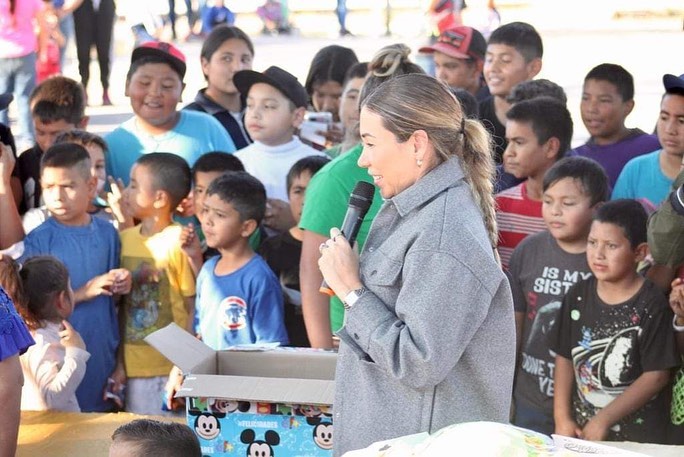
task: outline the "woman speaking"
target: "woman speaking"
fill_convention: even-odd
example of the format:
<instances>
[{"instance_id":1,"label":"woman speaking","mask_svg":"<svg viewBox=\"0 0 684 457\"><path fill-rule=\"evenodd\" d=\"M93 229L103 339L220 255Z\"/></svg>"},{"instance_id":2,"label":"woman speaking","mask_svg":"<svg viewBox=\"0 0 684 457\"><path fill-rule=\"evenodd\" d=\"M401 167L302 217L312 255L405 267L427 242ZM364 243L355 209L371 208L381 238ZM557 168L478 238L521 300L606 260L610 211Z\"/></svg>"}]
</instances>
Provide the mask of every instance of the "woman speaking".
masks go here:
<instances>
[{"instance_id":1,"label":"woman speaking","mask_svg":"<svg viewBox=\"0 0 684 457\"><path fill-rule=\"evenodd\" d=\"M338 333L341 341L336 378L334 412L336 456L378 441L421 432L432 432L450 424L471 421L508 421L515 359L515 335L511 293L494 249L497 237L492 189L493 161L487 132L478 121L465 118L459 104L446 87L427 75L411 74L391 79L380 86L363 103L360 118L360 131L364 149L358 162L371 175L385 202L376 216L360 259L337 229L331 229L331 238L320 246L321 256L319 264L324 279L347 307L344 325Z\"/></svg>"}]
</instances>

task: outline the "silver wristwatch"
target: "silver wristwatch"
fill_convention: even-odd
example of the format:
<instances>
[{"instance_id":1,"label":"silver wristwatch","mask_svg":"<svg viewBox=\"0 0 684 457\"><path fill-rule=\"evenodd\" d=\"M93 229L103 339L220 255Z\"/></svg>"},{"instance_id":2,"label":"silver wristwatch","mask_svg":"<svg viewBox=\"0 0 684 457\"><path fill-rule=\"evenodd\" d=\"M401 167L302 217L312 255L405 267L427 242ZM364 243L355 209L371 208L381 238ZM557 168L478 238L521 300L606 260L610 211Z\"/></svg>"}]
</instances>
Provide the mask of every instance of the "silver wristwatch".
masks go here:
<instances>
[{"instance_id":1,"label":"silver wristwatch","mask_svg":"<svg viewBox=\"0 0 684 457\"><path fill-rule=\"evenodd\" d=\"M345 310L351 309L361 296L367 292L367 288L363 285L362 287L351 291L343 298L343 303Z\"/></svg>"}]
</instances>

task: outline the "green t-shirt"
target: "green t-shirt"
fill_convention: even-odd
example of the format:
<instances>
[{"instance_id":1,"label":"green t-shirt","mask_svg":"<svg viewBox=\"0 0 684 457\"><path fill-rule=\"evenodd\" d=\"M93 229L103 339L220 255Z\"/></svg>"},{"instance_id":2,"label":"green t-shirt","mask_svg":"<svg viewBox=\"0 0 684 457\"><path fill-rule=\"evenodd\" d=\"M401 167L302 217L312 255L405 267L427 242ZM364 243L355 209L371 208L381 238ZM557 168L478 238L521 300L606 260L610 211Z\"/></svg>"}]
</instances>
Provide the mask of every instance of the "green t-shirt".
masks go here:
<instances>
[{"instance_id":1,"label":"green t-shirt","mask_svg":"<svg viewBox=\"0 0 684 457\"><path fill-rule=\"evenodd\" d=\"M314 175L307 188L304 208L299 227L327 237L332 227L341 227L348 207L349 197L358 181L365 181L372 184L372 179L365 169L359 167L357 163L362 151L362 145L359 144L326 165ZM356 240L361 251L369 232L371 224L383 201L376 186L373 202L362 223ZM330 299L331 308L330 313L332 331L336 332L342 327L344 319L344 308L341 301L335 296Z\"/></svg>"}]
</instances>

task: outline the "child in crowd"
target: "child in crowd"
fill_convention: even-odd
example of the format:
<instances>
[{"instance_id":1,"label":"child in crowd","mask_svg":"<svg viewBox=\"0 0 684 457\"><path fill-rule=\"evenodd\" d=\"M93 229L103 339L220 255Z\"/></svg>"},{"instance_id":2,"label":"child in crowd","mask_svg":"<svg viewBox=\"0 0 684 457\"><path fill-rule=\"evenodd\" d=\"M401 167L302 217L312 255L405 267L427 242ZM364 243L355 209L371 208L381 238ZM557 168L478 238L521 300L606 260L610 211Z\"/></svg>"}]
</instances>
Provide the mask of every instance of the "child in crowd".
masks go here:
<instances>
[{"instance_id":1,"label":"child in crowd","mask_svg":"<svg viewBox=\"0 0 684 457\"><path fill-rule=\"evenodd\" d=\"M109 450L109 457L145 457L157 455L168 457L201 457L202 453L198 439L194 432L187 425L171 422L164 422L148 419L137 419L117 428L112 436L112 443Z\"/></svg>"},{"instance_id":2,"label":"child in crowd","mask_svg":"<svg viewBox=\"0 0 684 457\"><path fill-rule=\"evenodd\" d=\"M358 129L359 119L359 107L358 102L360 92L368 72L368 62L361 62L350 67L345 77L342 94L339 105L339 117L344 133L344 138L341 143L326 150L325 152L330 158L335 158L347 151L359 143L359 133Z\"/></svg>"},{"instance_id":3,"label":"child in crowd","mask_svg":"<svg viewBox=\"0 0 684 457\"><path fill-rule=\"evenodd\" d=\"M558 313L562 297L574 283L591 275L586 256L586 244L593 214L608 197L609 190L606 174L598 162L582 157L568 157L560 160L547 171L543 180L542 216L547 229L528 237L515 248L509 263L509 277L514 301L519 359L514 390L515 416L512 422L518 426L549 435L554 432L553 411L553 374L555 355L550 349L548 335Z\"/></svg>"},{"instance_id":4,"label":"child in crowd","mask_svg":"<svg viewBox=\"0 0 684 457\"><path fill-rule=\"evenodd\" d=\"M60 18L52 0L43 0L44 5L43 14L43 21L40 23L38 35L38 49L36 63L36 82L40 83L49 77L61 73L61 49L66 46L66 38L62 33L60 29Z\"/></svg>"},{"instance_id":5,"label":"child in crowd","mask_svg":"<svg viewBox=\"0 0 684 457\"><path fill-rule=\"evenodd\" d=\"M224 173L231 171L244 171L244 167L239 159L234 155L218 152L209 152L198 159L191 171L193 182L192 196L194 211L194 220L183 228L181 235L181 247L187 256L196 278L203 264L208 258L220 254L217 250L208 247L201 229L201 215L207 190L212 182ZM259 236L259 229L250 239L250 244L254 247L252 240L256 237L256 246L258 246Z\"/></svg>"},{"instance_id":6,"label":"child in crowd","mask_svg":"<svg viewBox=\"0 0 684 457\"><path fill-rule=\"evenodd\" d=\"M184 87L183 80L186 70L185 56L171 44L160 42L146 42L134 49L131 58L131 63L126 79L125 93L130 99L134 116L126 121L105 137L110 153L107 158L107 174L127 184L132 166L139 157L150 152L169 152L184 158L190 167L204 153L214 150L221 150L229 153L235 151L235 146L229 135L216 119L205 113L176 109Z\"/></svg>"},{"instance_id":7,"label":"child in crowd","mask_svg":"<svg viewBox=\"0 0 684 457\"><path fill-rule=\"evenodd\" d=\"M304 207L299 225L304 230L300 266L300 283L302 299L302 306L308 337L313 348L333 348L333 333L338 331L342 326L344 318L344 307L341 300L335 296L331 297L320 293L319 289L323 279L318 266L320 255L319 246L329 239L330 229L341 225L345 216L350 194L358 181L374 182L365 168L359 167L358 161L364 147L359 143L353 148L339 156L320 170L312 179L307 189L307 203ZM410 48L402 44L391 44L378 51L369 64L368 75L360 91L357 110L367 96L384 82L391 78L410 73L424 73L423 69L409 59ZM363 220L356 239L361 252L370 228L371 224L383 201L376 186L374 198L370 208Z\"/></svg>"},{"instance_id":8,"label":"child in crowd","mask_svg":"<svg viewBox=\"0 0 684 457\"><path fill-rule=\"evenodd\" d=\"M19 209L20 215L32 208L38 208L42 205L40 179L40 163L43 153L54 144L56 136L61 133L78 128L86 128L89 119L85 114L85 93L81 84L69 78L61 76L56 76L46 80L35 88L29 99L35 133L36 143L33 147L25 151L19 156L16 166L23 194Z\"/></svg>"},{"instance_id":9,"label":"child in crowd","mask_svg":"<svg viewBox=\"0 0 684 457\"><path fill-rule=\"evenodd\" d=\"M131 292L124 297L120 311L124 364L128 381L126 395L126 410L138 414L160 414L164 389L172 364L143 340L147 335L173 322L191 332L193 328L195 287L195 277L180 244L181 225L173 222L173 211L191 190L191 171L184 159L170 153L150 153L140 157L132 168L130 182L124 193L126 204L132 215L140 224L121 232L121 266L131 272L132 280Z\"/></svg>"},{"instance_id":10,"label":"child in crowd","mask_svg":"<svg viewBox=\"0 0 684 457\"><path fill-rule=\"evenodd\" d=\"M81 335L91 355L84 378L76 392L78 403L83 412L110 411L114 405L102 398L110 376L117 388L124 380L123 367L116 364L116 354L119 341L118 323L115 310L115 296L129 293L131 282L130 272L119 267L120 245L119 236L112 224L100 218L92 217L87 210L96 190L96 179L91 172L91 161L87 151L80 144L62 143L50 147L43 155L41 162L41 183L44 199L51 217L27 235L24 241L24 251L21 261L37 255L53 255L66 265L74 290L75 309L69 320L73 326Z\"/></svg>"},{"instance_id":11,"label":"child in crowd","mask_svg":"<svg viewBox=\"0 0 684 457\"><path fill-rule=\"evenodd\" d=\"M202 33L207 34L220 25L225 25L232 26L235 21L235 14L230 9L226 7L223 0L214 0L212 6L207 6L202 15Z\"/></svg>"},{"instance_id":12,"label":"child in crowd","mask_svg":"<svg viewBox=\"0 0 684 457\"><path fill-rule=\"evenodd\" d=\"M503 158L504 170L519 179L526 178L524 182L497 194L497 222L500 234L498 248L503 267L507 268L513 249L527 236L543 230L545 226L542 216L543 181L546 171L559 159L563 157L570 146L573 129L571 116L565 105L554 99L547 97L539 97L517 103L507 112L506 135L508 143Z\"/></svg>"},{"instance_id":13,"label":"child in crowd","mask_svg":"<svg viewBox=\"0 0 684 457\"><path fill-rule=\"evenodd\" d=\"M637 274L636 267L648 252L646 228L647 214L640 202L625 199L608 202L598 209L588 237L587 258L593 277L577 283L566 293L554 330L552 349L556 352L554 414L556 434L592 440L629 441L665 443L667 431L668 396L665 388L670 382L670 370L679 365L672 329L672 313L662 292L650 281Z\"/></svg>"},{"instance_id":14,"label":"child in crowd","mask_svg":"<svg viewBox=\"0 0 684 457\"><path fill-rule=\"evenodd\" d=\"M208 346L216 350L224 349L230 346L244 344L276 343L287 344L288 338L284 323L282 292L278 280L260 255L255 254L249 244L249 237L256 230L264 215L266 204L265 187L255 178L244 172L229 172L215 179L208 188L201 215L202 227L208 246L217 249L221 255L209 259L203 266L197 280L196 315L196 332Z\"/></svg>"},{"instance_id":15,"label":"child in crowd","mask_svg":"<svg viewBox=\"0 0 684 457\"><path fill-rule=\"evenodd\" d=\"M671 444L680 445L684 444L684 335L684 281L680 276L671 283L672 289L669 300L671 308L675 316L673 323L673 329L675 332L676 341L679 352L681 364L675 376L673 386L670 421L670 437L669 441Z\"/></svg>"},{"instance_id":16,"label":"child in crowd","mask_svg":"<svg viewBox=\"0 0 684 457\"><path fill-rule=\"evenodd\" d=\"M659 117L656 126L658 140L663 148L634 158L627 163L620 174L613 190L612 199L622 198L645 199L657 207L667 196L674 180L680 171L684 156L684 76L664 75L663 80L665 91L661 101Z\"/></svg>"},{"instance_id":17,"label":"child in crowd","mask_svg":"<svg viewBox=\"0 0 684 457\"><path fill-rule=\"evenodd\" d=\"M583 145L572 150L570 154L588 157L598 161L605 169L609 177L611 189L613 187L622 169L630 159L655 150L660 147L656 136L648 134L637 128L630 129L625 126L625 121L634 108L634 83L632 75L622 67L616 64L604 63L592 68L584 79L580 109L582 120L591 138Z\"/></svg>"},{"instance_id":18,"label":"child in crowd","mask_svg":"<svg viewBox=\"0 0 684 457\"><path fill-rule=\"evenodd\" d=\"M278 67L273 66L261 73L250 70L240 71L234 75L234 82L239 91L247 96L247 106L245 117L247 130L255 142L236 153L248 172L258 179L264 185L269 202L269 207L264 221L266 225L280 232L287 230L294 225L289 207L287 193L283 185L286 180L287 172L297 160L312 155L325 155L301 142L294 134L303 120L307 102L307 95L303 87L293 75Z\"/></svg>"},{"instance_id":19,"label":"child in crowd","mask_svg":"<svg viewBox=\"0 0 684 457\"><path fill-rule=\"evenodd\" d=\"M301 299L299 279L299 267L303 235L304 231L296 225L285 232L264 240L258 251L279 279L284 294L285 304L285 323L291 346L304 347L310 346L306 333L301 307ZM311 156L298 160L288 172L286 186L291 207L292 215L297 225L300 221L304 203L306 189L313 175L329 162L329 158L318 156Z\"/></svg>"},{"instance_id":20,"label":"child in crowd","mask_svg":"<svg viewBox=\"0 0 684 457\"><path fill-rule=\"evenodd\" d=\"M86 371L86 363L90 357L84 342L79 334L68 321L75 307L73 290L71 289L68 270L59 260L50 256L36 256L26 261L21 268L20 275L25 299L19 302L19 310L30 329L36 344L20 357L25 384L22 393L22 410L53 410L79 412L80 408L76 396L76 390L83 379Z\"/></svg>"},{"instance_id":21,"label":"child in crowd","mask_svg":"<svg viewBox=\"0 0 684 457\"><path fill-rule=\"evenodd\" d=\"M237 150L241 149L250 144L251 140L244 127L243 120L243 106L240 93L233 82L233 75L237 72L243 70L251 70L254 57L254 46L247 34L237 27L225 26L219 26L214 28L204 41L200 54L201 58L202 71L207 82L207 87L198 91L194 101L185 107L184 110L201 111L214 116L221 124L229 134Z\"/></svg>"},{"instance_id":22,"label":"child in crowd","mask_svg":"<svg viewBox=\"0 0 684 457\"><path fill-rule=\"evenodd\" d=\"M468 26L457 26L443 31L439 36L436 43L418 50L422 53L433 54L435 69L435 77L452 88L463 88L476 97L481 96L485 98L488 94L482 95L483 84L482 75L487 43L484 37L478 30Z\"/></svg>"},{"instance_id":23,"label":"child in crowd","mask_svg":"<svg viewBox=\"0 0 684 457\"><path fill-rule=\"evenodd\" d=\"M521 82L533 79L540 71L542 66L543 46L541 37L537 31L529 24L521 22L513 22L501 26L492 33L488 42L483 71L491 95L480 102L479 108L480 118L493 136L496 162L500 163L507 144L505 133L506 115L510 105L506 98L514 87Z\"/></svg>"},{"instance_id":24,"label":"child in crowd","mask_svg":"<svg viewBox=\"0 0 684 457\"><path fill-rule=\"evenodd\" d=\"M88 213L92 216L102 218L113 223L115 222L114 215L108 209L107 202L101 198L106 180L105 163L105 155L107 148L106 144L102 138L97 135L81 130L76 129L64 132L58 135L55 140L55 144L66 143L73 143L81 145L88 151L91 161L91 173L97 180L96 196L91 202L88 208ZM22 221L25 232L29 233L49 217L49 212L46 206L42 205L41 207L32 209L26 212L23 216ZM117 212L120 212L120 208L117 208Z\"/></svg>"}]
</instances>

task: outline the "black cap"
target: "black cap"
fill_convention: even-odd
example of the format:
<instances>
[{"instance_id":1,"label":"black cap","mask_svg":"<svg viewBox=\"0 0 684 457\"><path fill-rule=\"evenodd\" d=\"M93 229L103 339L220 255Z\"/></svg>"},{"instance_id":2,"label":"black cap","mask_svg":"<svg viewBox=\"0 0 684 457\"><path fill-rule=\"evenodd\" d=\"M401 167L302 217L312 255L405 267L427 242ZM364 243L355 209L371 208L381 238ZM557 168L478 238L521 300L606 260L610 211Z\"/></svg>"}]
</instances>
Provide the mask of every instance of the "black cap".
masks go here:
<instances>
[{"instance_id":1,"label":"black cap","mask_svg":"<svg viewBox=\"0 0 684 457\"><path fill-rule=\"evenodd\" d=\"M684 74L680 75L679 77L671 74L665 74L663 77L663 82L666 92L671 92L669 91L677 90L684 91Z\"/></svg>"},{"instance_id":2,"label":"black cap","mask_svg":"<svg viewBox=\"0 0 684 457\"><path fill-rule=\"evenodd\" d=\"M13 100L13 94L11 93L0 94L0 111L5 110Z\"/></svg>"},{"instance_id":3,"label":"black cap","mask_svg":"<svg viewBox=\"0 0 684 457\"><path fill-rule=\"evenodd\" d=\"M271 66L262 73L250 70L243 70L234 74L233 79L234 84L241 94L246 95L253 84L260 83L264 83L274 87L284 94L287 98L291 100L297 108L307 106L308 96L304 88L294 75L276 66Z\"/></svg>"}]
</instances>

